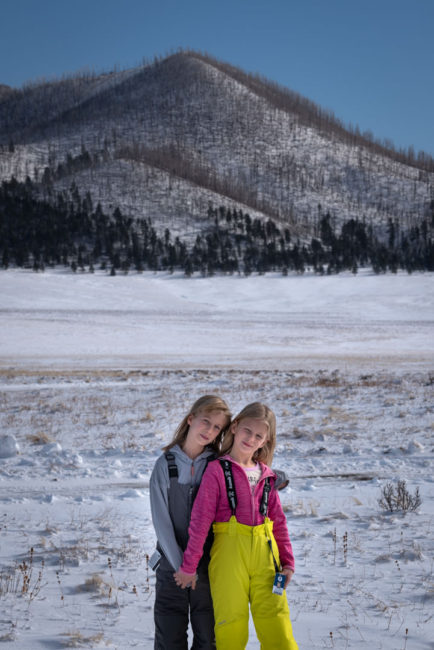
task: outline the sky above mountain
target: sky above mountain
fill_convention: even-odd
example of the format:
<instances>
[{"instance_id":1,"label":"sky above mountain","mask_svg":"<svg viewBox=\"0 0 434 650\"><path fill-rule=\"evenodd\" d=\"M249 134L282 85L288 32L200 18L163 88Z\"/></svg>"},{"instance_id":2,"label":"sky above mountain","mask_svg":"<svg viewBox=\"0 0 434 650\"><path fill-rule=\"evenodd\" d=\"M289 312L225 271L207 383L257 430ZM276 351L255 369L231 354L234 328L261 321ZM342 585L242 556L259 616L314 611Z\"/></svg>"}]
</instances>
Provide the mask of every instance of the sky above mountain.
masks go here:
<instances>
[{"instance_id":1,"label":"sky above mountain","mask_svg":"<svg viewBox=\"0 0 434 650\"><path fill-rule=\"evenodd\" d=\"M91 0L76 0L72 3L55 0L2 0L0 32L0 83L16 87L31 81L56 78L84 70L100 72L136 66L147 60L172 53L180 47L201 51L286 86L330 110L346 124L358 125L362 132L369 131L377 138L389 140L398 148L422 150L434 156L434 122L431 115L434 102L434 49L431 44L434 24L434 2L430 0L366 0L359 2L344 0L221 0Z\"/></svg>"}]
</instances>

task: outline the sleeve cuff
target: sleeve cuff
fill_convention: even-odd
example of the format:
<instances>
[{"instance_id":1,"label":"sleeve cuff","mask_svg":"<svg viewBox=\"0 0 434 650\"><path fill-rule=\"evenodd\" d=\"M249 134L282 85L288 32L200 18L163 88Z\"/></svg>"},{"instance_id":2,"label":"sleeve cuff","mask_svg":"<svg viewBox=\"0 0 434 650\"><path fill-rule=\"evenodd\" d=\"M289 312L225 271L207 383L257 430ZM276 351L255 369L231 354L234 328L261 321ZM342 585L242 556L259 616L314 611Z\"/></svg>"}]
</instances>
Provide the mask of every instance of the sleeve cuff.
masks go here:
<instances>
[{"instance_id":1,"label":"sleeve cuff","mask_svg":"<svg viewBox=\"0 0 434 650\"><path fill-rule=\"evenodd\" d=\"M191 573L190 571L185 571L185 570L182 565L181 565L178 570L179 571L183 573L188 576L192 576L192 577L196 575L196 572Z\"/></svg>"}]
</instances>

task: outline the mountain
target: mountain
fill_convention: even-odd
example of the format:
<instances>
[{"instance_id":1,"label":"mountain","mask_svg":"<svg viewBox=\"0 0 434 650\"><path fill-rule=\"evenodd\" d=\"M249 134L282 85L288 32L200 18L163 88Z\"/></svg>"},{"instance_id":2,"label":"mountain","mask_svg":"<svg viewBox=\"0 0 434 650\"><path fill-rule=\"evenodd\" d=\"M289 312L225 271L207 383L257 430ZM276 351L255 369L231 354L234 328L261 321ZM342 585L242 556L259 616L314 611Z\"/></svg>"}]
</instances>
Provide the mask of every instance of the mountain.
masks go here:
<instances>
[{"instance_id":1,"label":"mountain","mask_svg":"<svg viewBox=\"0 0 434 650\"><path fill-rule=\"evenodd\" d=\"M34 83L21 89L0 88L0 180L31 178L38 197L49 203L73 190L110 215L116 208L133 219L149 219L160 236L167 230L192 244L198 235L208 232L214 221L211 217L219 207L238 211L265 222L270 218L279 229L289 229L292 238L305 242L318 235L325 216L334 231L350 220L365 223L381 237L390 236L391 223L398 233L407 233L427 220L432 229L434 162L427 154L399 151L355 129L345 128L332 114L290 90L199 53L181 52L132 69L99 75L83 74L55 81Z\"/></svg>"}]
</instances>

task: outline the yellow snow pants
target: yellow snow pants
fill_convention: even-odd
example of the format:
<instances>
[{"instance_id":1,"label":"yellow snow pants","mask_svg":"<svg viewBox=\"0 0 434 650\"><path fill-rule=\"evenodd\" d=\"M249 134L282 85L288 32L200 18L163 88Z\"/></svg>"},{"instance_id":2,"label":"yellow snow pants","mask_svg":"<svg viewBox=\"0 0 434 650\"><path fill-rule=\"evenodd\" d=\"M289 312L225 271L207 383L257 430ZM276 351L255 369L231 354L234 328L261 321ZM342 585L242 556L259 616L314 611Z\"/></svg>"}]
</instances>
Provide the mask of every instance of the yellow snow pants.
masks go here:
<instances>
[{"instance_id":1,"label":"yellow snow pants","mask_svg":"<svg viewBox=\"0 0 434 650\"><path fill-rule=\"evenodd\" d=\"M248 641L249 613L249 602L261 650L299 650L293 636L286 591L281 595L272 593L275 570L272 555L267 539L271 539L274 556L279 566L278 548L272 532L273 522L266 518L264 524L255 526L240 524L233 515L228 522L217 522L213 524L214 540L211 552L209 573L215 620L215 633L217 650L244 650Z\"/></svg>"}]
</instances>

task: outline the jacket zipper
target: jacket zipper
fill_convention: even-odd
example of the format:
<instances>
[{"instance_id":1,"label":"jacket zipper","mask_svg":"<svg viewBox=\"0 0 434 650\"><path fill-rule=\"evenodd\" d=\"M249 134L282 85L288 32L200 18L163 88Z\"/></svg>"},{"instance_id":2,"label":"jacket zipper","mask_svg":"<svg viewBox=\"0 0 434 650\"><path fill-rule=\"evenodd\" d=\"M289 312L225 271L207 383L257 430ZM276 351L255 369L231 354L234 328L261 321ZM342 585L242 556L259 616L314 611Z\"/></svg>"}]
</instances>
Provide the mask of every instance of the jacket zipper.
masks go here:
<instances>
[{"instance_id":1,"label":"jacket zipper","mask_svg":"<svg viewBox=\"0 0 434 650\"><path fill-rule=\"evenodd\" d=\"M259 480L254 489L254 491L251 495L252 508L253 516L253 521L252 526L256 525L255 522L255 495L260 485L266 479L261 475L260 479Z\"/></svg>"},{"instance_id":2,"label":"jacket zipper","mask_svg":"<svg viewBox=\"0 0 434 650\"><path fill-rule=\"evenodd\" d=\"M240 468L248 484L248 488L250 493L251 499L251 521L252 521L251 525L255 527L255 495L258 488L265 478L262 474L253 492L252 491L245 471L241 468Z\"/></svg>"}]
</instances>

